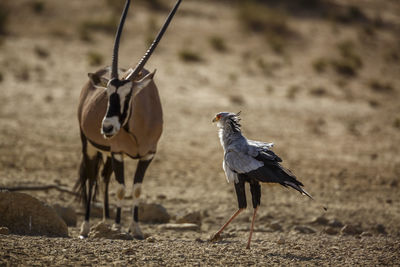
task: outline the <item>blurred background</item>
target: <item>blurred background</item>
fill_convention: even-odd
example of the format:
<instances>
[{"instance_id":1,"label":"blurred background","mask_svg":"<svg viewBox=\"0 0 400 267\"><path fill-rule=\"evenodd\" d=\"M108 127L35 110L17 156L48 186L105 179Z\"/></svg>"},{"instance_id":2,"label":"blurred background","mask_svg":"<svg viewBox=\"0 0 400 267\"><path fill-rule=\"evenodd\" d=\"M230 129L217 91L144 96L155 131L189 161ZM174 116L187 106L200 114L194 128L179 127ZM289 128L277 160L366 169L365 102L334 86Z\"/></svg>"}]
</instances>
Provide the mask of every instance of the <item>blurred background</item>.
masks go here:
<instances>
[{"instance_id":1,"label":"blurred background","mask_svg":"<svg viewBox=\"0 0 400 267\"><path fill-rule=\"evenodd\" d=\"M292 170L305 185L305 189L317 199L313 202L279 186L264 186L258 228L267 227L273 220L283 226L282 231L288 231L298 224L319 216L338 220L344 224L353 224L372 233L400 236L400 98L400 2L396 0L324 0L206 1L184 0L162 41L146 66L150 70L157 68L156 80L164 110L164 132L159 143L158 152L144 180L143 201L162 203L172 215L184 210L198 210L204 215L202 230L209 235L235 210L237 205L233 185L227 184L222 168L223 152L218 139L216 126L211 123L213 116L219 111L242 112L242 127L244 135L251 139L275 143L274 151L284 159L284 165ZM0 186L56 184L71 189L77 178L80 148L77 108L80 91L87 79L87 74L110 64L115 30L124 1L120 0L57 0L0 0ZM174 2L165 0L133 1L126 21L120 48L120 67L134 67L157 33ZM80 207L67 193L51 190L30 192L45 202ZM129 194L136 162L128 159L126 177ZM115 192L111 184L111 200L113 204ZM128 199L124 205L128 210L131 203ZM328 206L325 214L320 205ZM247 222L232 227L247 226ZM123 221L129 223L128 214ZM248 210L244 218L252 213Z\"/></svg>"}]
</instances>

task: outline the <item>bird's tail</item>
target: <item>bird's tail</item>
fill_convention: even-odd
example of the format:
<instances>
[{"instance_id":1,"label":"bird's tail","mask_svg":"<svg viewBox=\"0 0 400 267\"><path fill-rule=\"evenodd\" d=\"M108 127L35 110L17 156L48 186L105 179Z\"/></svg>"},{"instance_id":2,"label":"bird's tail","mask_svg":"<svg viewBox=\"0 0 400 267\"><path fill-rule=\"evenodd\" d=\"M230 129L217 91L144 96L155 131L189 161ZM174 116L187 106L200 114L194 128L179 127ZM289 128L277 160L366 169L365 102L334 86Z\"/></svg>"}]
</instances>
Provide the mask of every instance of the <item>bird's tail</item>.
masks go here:
<instances>
[{"instance_id":1,"label":"bird's tail","mask_svg":"<svg viewBox=\"0 0 400 267\"><path fill-rule=\"evenodd\" d=\"M283 185L285 186L289 186L300 192L303 195L305 195L312 199L314 198L306 191L306 190L301 187L301 185L293 183L294 182L288 181L283 181Z\"/></svg>"}]
</instances>

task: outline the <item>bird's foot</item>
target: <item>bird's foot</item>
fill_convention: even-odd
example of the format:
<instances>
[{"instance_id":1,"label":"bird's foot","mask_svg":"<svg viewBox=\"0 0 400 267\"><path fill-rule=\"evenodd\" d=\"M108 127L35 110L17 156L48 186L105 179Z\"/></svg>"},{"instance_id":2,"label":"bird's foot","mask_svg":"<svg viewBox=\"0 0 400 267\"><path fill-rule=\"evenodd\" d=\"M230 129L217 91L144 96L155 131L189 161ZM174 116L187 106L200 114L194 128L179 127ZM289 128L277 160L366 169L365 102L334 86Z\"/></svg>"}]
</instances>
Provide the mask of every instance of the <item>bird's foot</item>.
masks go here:
<instances>
[{"instance_id":1,"label":"bird's foot","mask_svg":"<svg viewBox=\"0 0 400 267\"><path fill-rule=\"evenodd\" d=\"M216 242L222 239L220 233L219 234L218 232L214 234L210 237L209 242Z\"/></svg>"}]
</instances>

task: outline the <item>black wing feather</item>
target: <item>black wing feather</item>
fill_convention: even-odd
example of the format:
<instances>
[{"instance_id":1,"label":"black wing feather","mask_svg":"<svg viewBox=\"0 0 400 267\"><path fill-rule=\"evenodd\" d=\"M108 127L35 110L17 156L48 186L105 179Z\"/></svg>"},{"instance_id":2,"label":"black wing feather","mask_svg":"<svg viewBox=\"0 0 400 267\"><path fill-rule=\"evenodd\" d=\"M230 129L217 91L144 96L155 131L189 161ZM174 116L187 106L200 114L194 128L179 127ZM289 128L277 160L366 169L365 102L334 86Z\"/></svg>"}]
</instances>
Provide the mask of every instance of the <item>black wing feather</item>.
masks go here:
<instances>
[{"instance_id":1,"label":"black wing feather","mask_svg":"<svg viewBox=\"0 0 400 267\"><path fill-rule=\"evenodd\" d=\"M248 178L255 179L261 182L272 183L278 183L286 187L291 187L303 194L304 194L312 198L302 187L303 185L290 170L285 168L278 163L282 161L282 159L270 150L264 150L257 155L256 159L263 162L264 166L252 171L245 174Z\"/></svg>"}]
</instances>

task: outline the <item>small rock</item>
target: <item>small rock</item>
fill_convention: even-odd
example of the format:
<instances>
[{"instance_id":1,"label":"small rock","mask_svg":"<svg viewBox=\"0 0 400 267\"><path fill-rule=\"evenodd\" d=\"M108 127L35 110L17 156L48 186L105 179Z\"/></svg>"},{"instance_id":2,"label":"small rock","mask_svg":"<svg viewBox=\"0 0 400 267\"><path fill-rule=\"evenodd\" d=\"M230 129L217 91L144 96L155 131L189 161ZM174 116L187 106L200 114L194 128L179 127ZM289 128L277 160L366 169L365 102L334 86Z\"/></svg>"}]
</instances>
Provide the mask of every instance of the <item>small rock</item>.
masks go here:
<instances>
[{"instance_id":1,"label":"small rock","mask_svg":"<svg viewBox=\"0 0 400 267\"><path fill-rule=\"evenodd\" d=\"M64 221L67 225L68 226L76 227L77 223L77 216L75 211L76 210L71 207L64 207L58 204L53 205L53 207L57 213Z\"/></svg>"},{"instance_id":2,"label":"small rock","mask_svg":"<svg viewBox=\"0 0 400 267\"><path fill-rule=\"evenodd\" d=\"M380 224L379 223L376 227L376 231L381 234L386 235L387 233L384 225Z\"/></svg>"},{"instance_id":3,"label":"small rock","mask_svg":"<svg viewBox=\"0 0 400 267\"><path fill-rule=\"evenodd\" d=\"M360 236L363 237L371 237L372 235L372 233L365 231L361 233Z\"/></svg>"},{"instance_id":4,"label":"small rock","mask_svg":"<svg viewBox=\"0 0 400 267\"><path fill-rule=\"evenodd\" d=\"M336 219L333 219L329 221L328 224L329 226L333 227L340 228L344 226L343 223Z\"/></svg>"},{"instance_id":5,"label":"small rock","mask_svg":"<svg viewBox=\"0 0 400 267\"><path fill-rule=\"evenodd\" d=\"M8 235L10 232L10 230L6 227L0 227L0 234L3 235Z\"/></svg>"},{"instance_id":6,"label":"small rock","mask_svg":"<svg viewBox=\"0 0 400 267\"><path fill-rule=\"evenodd\" d=\"M285 239L282 237L281 237L277 240L277 244L285 244Z\"/></svg>"},{"instance_id":7,"label":"small rock","mask_svg":"<svg viewBox=\"0 0 400 267\"><path fill-rule=\"evenodd\" d=\"M313 220L310 222L313 224L323 225L327 225L329 221L328 220L328 219L323 216L318 216L320 217L317 217Z\"/></svg>"},{"instance_id":8,"label":"small rock","mask_svg":"<svg viewBox=\"0 0 400 267\"><path fill-rule=\"evenodd\" d=\"M333 235L337 235L339 232L336 228L332 227L328 227L324 229L324 231L326 234Z\"/></svg>"},{"instance_id":9,"label":"small rock","mask_svg":"<svg viewBox=\"0 0 400 267\"><path fill-rule=\"evenodd\" d=\"M300 233L307 234L311 234L316 233L316 229L315 231L313 228L306 226L295 226L294 229L295 230Z\"/></svg>"},{"instance_id":10,"label":"small rock","mask_svg":"<svg viewBox=\"0 0 400 267\"><path fill-rule=\"evenodd\" d=\"M145 240L150 243L155 243L156 242L156 238L152 236L149 237Z\"/></svg>"},{"instance_id":11,"label":"small rock","mask_svg":"<svg viewBox=\"0 0 400 267\"><path fill-rule=\"evenodd\" d=\"M168 223L170 220L170 216L167 211L162 205L154 203L147 204L142 202L139 206L139 220L140 222L151 223Z\"/></svg>"},{"instance_id":12,"label":"small rock","mask_svg":"<svg viewBox=\"0 0 400 267\"><path fill-rule=\"evenodd\" d=\"M130 234L122 232L118 229L114 229L109 225L104 222L99 222L99 223L92 227L91 228L89 235L90 238L96 238L111 239L132 240L133 238Z\"/></svg>"},{"instance_id":13,"label":"small rock","mask_svg":"<svg viewBox=\"0 0 400 267\"><path fill-rule=\"evenodd\" d=\"M273 222L268 226L274 231L283 231L283 227L282 227L280 222L276 221L274 222Z\"/></svg>"},{"instance_id":14,"label":"small rock","mask_svg":"<svg viewBox=\"0 0 400 267\"><path fill-rule=\"evenodd\" d=\"M173 223L169 223L164 225L163 224L162 228L168 230L185 231L196 231L200 229L199 226L199 225L191 223L185 223L177 224Z\"/></svg>"},{"instance_id":15,"label":"small rock","mask_svg":"<svg viewBox=\"0 0 400 267\"><path fill-rule=\"evenodd\" d=\"M201 226L202 221L202 217L200 212L198 211L194 211L196 212L190 212L186 214L180 215L179 214L176 218L176 222L179 223L191 223L196 224L200 226Z\"/></svg>"},{"instance_id":16,"label":"small rock","mask_svg":"<svg viewBox=\"0 0 400 267\"><path fill-rule=\"evenodd\" d=\"M362 228L360 226L350 225L345 225L345 226L341 228L340 233L343 235L358 235L362 233Z\"/></svg>"}]
</instances>

